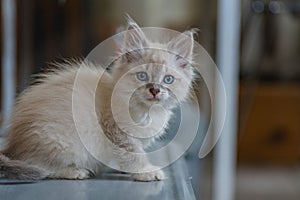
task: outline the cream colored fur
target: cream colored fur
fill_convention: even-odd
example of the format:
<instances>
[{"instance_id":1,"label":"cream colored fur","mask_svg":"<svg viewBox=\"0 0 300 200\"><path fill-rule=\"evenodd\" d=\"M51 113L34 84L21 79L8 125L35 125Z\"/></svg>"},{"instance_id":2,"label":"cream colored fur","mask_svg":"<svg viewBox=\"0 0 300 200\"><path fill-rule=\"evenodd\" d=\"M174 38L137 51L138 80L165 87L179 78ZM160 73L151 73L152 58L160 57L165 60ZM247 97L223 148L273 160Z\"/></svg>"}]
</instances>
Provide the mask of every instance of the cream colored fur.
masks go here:
<instances>
[{"instance_id":1,"label":"cream colored fur","mask_svg":"<svg viewBox=\"0 0 300 200\"><path fill-rule=\"evenodd\" d=\"M83 62L71 62L59 65L58 69L48 74L44 74L40 84L33 85L20 95L15 105L7 132L6 140L7 144L0 157L0 167L12 171L0 172L4 176L18 178L30 178L35 179L48 177L53 178L78 179L84 179L104 171L103 166L100 161L108 162L118 170L130 172L135 180L146 181L160 180L165 178L163 171L159 170L148 161L144 149L153 143L155 139L164 133L172 114L172 109L188 97L194 74L192 69L189 65L185 65L176 56L164 51L153 49L143 50L127 54L116 62L111 73L104 71L102 67ZM129 19L129 28L134 31L125 38L120 55L136 46L149 46L172 50L178 50L182 53L185 60L192 60L192 36L189 40L182 36L177 37L165 44L160 44L149 42L135 22ZM157 96L160 100L149 101L149 87L158 87L160 91ZM143 82L137 79L136 74L140 71L146 71L149 77L147 81ZM168 85L163 82L164 76L170 74L175 77L174 83ZM23 162L27 174L22 177L22 169L17 172L12 169L16 160L20 170ZM137 156L131 153L143 153ZM31 171L35 176L30 176ZM181 43L189 43L185 46ZM130 113L129 119L126 113ZM40 171L40 177L36 174Z\"/></svg>"}]
</instances>

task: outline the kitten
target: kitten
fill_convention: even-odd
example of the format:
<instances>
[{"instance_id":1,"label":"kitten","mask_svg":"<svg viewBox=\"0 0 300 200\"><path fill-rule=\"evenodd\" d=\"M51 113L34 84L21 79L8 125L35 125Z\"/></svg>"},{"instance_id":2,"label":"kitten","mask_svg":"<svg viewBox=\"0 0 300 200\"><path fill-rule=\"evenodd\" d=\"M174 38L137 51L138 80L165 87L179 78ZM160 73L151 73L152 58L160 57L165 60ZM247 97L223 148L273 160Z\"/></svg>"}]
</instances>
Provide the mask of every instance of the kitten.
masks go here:
<instances>
[{"instance_id":1,"label":"kitten","mask_svg":"<svg viewBox=\"0 0 300 200\"><path fill-rule=\"evenodd\" d=\"M142 30L133 20L129 18L127 31L119 49L120 58L113 64L110 74L101 67L85 62L68 62L59 65L51 73L43 74L39 84L33 85L20 95L15 105L7 131L6 139L7 143L5 148L0 155L0 177L23 179L59 178L68 179L84 179L103 171L100 161L109 162L119 170L131 173L134 180L143 181L161 180L165 178L163 171L149 162L144 149L152 144L156 138L164 134L172 114L172 110L181 102L188 98L194 75L193 69L189 63L193 57L193 31L187 31L165 43L149 41ZM168 53L176 51L178 55ZM97 85L96 90L93 85Z\"/></svg>"}]
</instances>

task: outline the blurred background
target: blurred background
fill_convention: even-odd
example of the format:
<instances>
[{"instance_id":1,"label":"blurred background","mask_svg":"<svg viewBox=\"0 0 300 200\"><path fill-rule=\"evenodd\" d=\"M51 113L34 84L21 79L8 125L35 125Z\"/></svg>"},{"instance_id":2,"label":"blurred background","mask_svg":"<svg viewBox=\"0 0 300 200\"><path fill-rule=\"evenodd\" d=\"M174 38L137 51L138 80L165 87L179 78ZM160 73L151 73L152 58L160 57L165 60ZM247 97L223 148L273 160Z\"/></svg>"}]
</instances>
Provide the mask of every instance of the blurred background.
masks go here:
<instances>
[{"instance_id":1,"label":"blurred background","mask_svg":"<svg viewBox=\"0 0 300 200\"><path fill-rule=\"evenodd\" d=\"M239 103L237 141L236 149L235 192L235 199L240 200L267 199L278 200L276 199L300 200L300 86L300 0L290 0L275 1L267 0L241 0L240 10L242 14L241 23L239 56L239 88L238 95ZM118 27L125 24L124 14L127 13L142 26L152 26L169 28L180 31L195 27L201 29L196 39L204 47L214 60L216 59L218 6L218 0L207 1L203 0L153 0L149 1L129 0L16 0L15 21L16 70L14 74L17 94L24 90L30 82L30 75L38 72L50 62L75 57L84 57L100 42L113 35ZM198 199L211 199L214 155L212 154L201 160L201 167L192 167L192 175L197 170L201 171L200 176L193 179L195 192ZM1 15L0 47L0 60L3 60L3 11Z\"/></svg>"}]
</instances>

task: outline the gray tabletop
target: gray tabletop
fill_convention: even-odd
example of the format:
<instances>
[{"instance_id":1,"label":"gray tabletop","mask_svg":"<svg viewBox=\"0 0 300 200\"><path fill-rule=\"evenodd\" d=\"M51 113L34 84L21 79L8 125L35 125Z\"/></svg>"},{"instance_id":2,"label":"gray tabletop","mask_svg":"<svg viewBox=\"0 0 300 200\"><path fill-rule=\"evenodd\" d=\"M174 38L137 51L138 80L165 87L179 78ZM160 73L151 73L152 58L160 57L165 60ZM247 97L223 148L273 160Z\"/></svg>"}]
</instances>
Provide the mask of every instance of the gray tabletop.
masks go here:
<instances>
[{"instance_id":1,"label":"gray tabletop","mask_svg":"<svg viewBox=\"0 0 300 200\"><path fill-rule=\"evenodd\" d=\"M118 199L127 200L143 200L152 199L167 200L196 200L191 183L191 179L188 175L186 166L185 165L185 159L181 158L164 170L168 178L164 181L148 182L137 182L130 180L129 176L125 174L106 174L100 177L84 180L43 180L36 182L30 182L4 179L0 179L0 200L28 200L39 199L48 200L53 199L58 200L62 199L67 200L83 200L87 199L112 200Z\"/></svg>"}]
</instances>

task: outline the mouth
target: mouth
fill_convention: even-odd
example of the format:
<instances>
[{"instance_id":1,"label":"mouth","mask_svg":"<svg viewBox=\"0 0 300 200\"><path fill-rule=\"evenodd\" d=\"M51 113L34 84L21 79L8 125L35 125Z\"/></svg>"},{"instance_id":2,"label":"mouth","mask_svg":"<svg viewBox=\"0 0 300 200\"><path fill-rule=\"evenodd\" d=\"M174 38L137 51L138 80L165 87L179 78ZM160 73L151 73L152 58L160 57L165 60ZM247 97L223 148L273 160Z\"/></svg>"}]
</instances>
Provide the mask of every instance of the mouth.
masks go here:
<instances>
[{"instance_id":1,"label":"mouth","mask_svg":"<svg viewBox=\"0 0 300 200\"><path fill-rule=\"evenodd\" d=\"M152 102L156 102L160 101L160 99L156 97L151 97L153 98L147 98L147 100Z\"/></svg>"}]
</instances>

